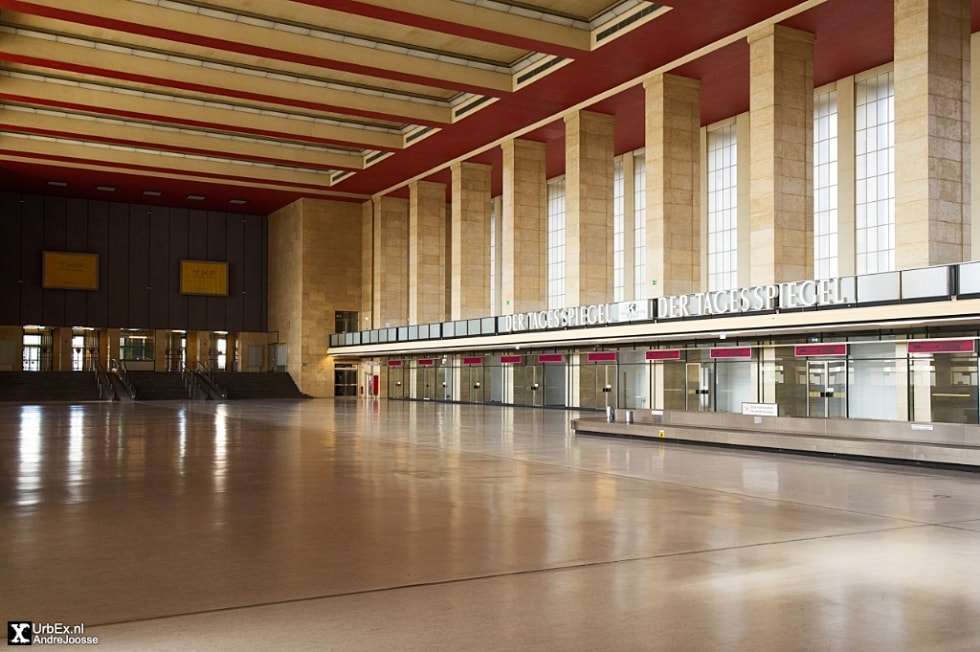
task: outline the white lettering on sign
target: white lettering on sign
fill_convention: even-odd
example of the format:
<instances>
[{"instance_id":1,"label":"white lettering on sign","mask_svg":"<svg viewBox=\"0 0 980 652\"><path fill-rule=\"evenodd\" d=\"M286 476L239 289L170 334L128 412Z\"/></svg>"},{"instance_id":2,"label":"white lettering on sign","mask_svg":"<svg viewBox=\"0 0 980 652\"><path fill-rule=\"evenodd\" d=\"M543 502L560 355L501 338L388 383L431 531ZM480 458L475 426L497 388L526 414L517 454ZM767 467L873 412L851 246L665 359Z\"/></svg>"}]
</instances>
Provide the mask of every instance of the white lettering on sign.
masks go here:
<instances>
[{"instance_id":1,"label":"white lettering on sign","mask_svg":"<svg viewBox=\"0 0 980 652\"><path fill-rule=\"evenodd\" d=\"M553 309L501 316L498 321L498 326L501 332L518 332L532 330L558 329L582 326L594 326L612 323L622 320L613 318L613 310L609 304L595 304L571 308ZM622 322L629 318L624 312ZM632 317L635 318L638 313L635 309ZM641 314L646 314L647 310L643 310Z\"/></svg>"},{"instance_id":2,"label":"white lettering on sign","mask_svg":"<svg viewBox=\"0 0 980 652\"><path fill-rule=\"evenodd\" d=\"M836 278L787 282L744 288L667 296L656 300L656 319L663 320L720 315L729 315L783 309L799 309L849 304L855 301L853 279ZM651 319L654 313L650 311L649 301L596 304L569 308L559 308L498 316L498 331L502 333L561 329L622 323Z\"/></svg>"},{"instance_id":3,"label":"white lettering on sign","mask_svg":"<svg viewBox=\"0 0 980 652\"><path fill-rule=\"evenodd\" d=\"M657 319L670 319L774 310L778 307L785 309L795 309L846 304L854 300L845 290L841 278L789 282L746 288L670 296L658 299Z\"/></svg>"}]
</instances>

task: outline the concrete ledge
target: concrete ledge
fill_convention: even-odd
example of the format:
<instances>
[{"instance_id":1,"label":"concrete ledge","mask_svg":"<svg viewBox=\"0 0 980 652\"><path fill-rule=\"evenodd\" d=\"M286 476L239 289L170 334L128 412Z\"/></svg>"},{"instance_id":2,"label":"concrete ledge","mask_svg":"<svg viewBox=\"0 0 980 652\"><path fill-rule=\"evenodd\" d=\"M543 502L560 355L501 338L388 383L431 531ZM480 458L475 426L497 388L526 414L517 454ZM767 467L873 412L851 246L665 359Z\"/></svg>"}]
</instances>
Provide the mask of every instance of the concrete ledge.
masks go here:
<instances>
[{"instance_id":1,"label":"concrete ledge","mask_svg":"<svg viewBox=\"0 0 980 652\"><path fill-rule=\"evenodd\" d=\"M632 423L626 423L624 410L619 410L615 421L598 418L581 418L572 421L572 428L578 434L633 437L773 450L879 459L941 465L959 465L980 468L980 426L938 423L933 424L852 419L827 419L784 417L762 417L723 413L696 413L665 411L662 417L653 416L649 411L634 410Z\"/></svg>"}]
</instances>

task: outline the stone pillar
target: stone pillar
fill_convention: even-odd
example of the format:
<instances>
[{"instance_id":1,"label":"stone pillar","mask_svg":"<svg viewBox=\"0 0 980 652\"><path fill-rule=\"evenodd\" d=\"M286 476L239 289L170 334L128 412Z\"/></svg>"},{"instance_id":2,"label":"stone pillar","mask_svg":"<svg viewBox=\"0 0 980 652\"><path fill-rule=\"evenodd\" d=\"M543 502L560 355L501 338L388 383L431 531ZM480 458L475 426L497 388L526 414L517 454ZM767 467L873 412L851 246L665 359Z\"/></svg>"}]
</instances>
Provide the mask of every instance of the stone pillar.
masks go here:
<instances>
[{"instance_id":1,"label":"stone pillar","mask_svg":"<svg viewBox=\"0 0 980 652\"><path fill-rule=\"evenodd\" d=\"M19 326L0 326L0 371L18 371L22 370L23 362L23 328Z\"/></svg>"},{"instance_id":2,"label":"stone pillar","mask_svg":"<svg viewBox=\"0 0 980 652\"><path fill-rule=\"evenodd\" d=\"M416 180L409 185L410 196L409 205L408 300L408 319L410 324L421 324L441 322L445 320L446 293L446 188L444 184Z\"/></svg>"},{"instance_id":3,"label":"stone pillar","mask_svg":"<svg viewBox=\"0 0 980 652\"><path fill-rule=\"evenodd\" d=\"M374 204L371 200L361 204L361 221L362 229L361 240L362 244L361 251L361 268L362 272L361 289L361 305L359 309L359 329L366 330L377 328L374 320L373 311L374 265Z\"/></svg>"},{"instance_id":4,"label":"stone pillar","mask_svg":"<svg viewBox=\"0 0 980 652\"><path fill-rule=\"evenodd\" d=\"M969 220L970 76L970 2L966 0L895 0L895 38L894 61L895 89L895 248L896 266L901 269L960 262L969 258Z\"/></svg>"},{"instance_id":5,"label":"stone pillar","mask_svg":"<svg viewBox=\"0 0 980 652\"><path fill-rule=\"evenodd\" d=\"M293 203L269 216L269 329L279 333L279 341L287 345L287 368L300 390L315 397L334 396L334 359L328 353L329 337L335 330L335 311L356 311L361 304L361 207L354 203L304 199Z\"/></svg>"},{"instance_id":6,"label":"stone pillar","mask_svg":"<svg viewBox=\"0 0 980 652\"><path fill-rule=\"evenodd\" d=\"M750 35L750 135L751 259L750 282L754 285L812 278L813 200L812 152L813 142L813 34L773 24Z\"/></svg>"},{"instance_id":7,"label":"stone pillar","mask_svg":"<svg viewBox=\"0 0 980 652\"><path fill-rule=\"evenodd\" d=\"M613 242L614 116L580 111L565 117L566 139L566 307L609 302L613 294Z\"/></svg>"},{"instance_id":8,"label":"stone pillar","mask_svg":"<svg viewBox=\"0 0 980 652\"><path fill-rule=\"evenodd\" d=\"M121 330L116 328L102 329L99 334L100 344L100 351L107 370L112 368L111 361L114 360L119 361L120 353L120 342Z\"/></svg>"},{"instance_id":9,"label":"stone pillar","mask_svg":"<svg viewBox=\"0 0 980 652\"><path fill-rule=\"evenodd\" d=\"M547 308L547 204L546 147L545 143L523 140L512 140L503 143L503 179L501 259L502 274L501 293L501 314L513 314Z\"/></svg>"},{"instance_id":10,"label":"stone pillar","mask_svg":"<svg viewBox=\"0 0 980 652\"><path fill-rule=\"evenodd\" d=\"M171 371L168 367L168 361L170 346L170 332L166 330L158 329L154 331L154 340L155 344L154 349L154 371L159 372ZM177 372L177 369L172 370Z\"/></svg>"},{"instance_id":11,"label":"stone pillar","mask_svg":"<svg viewBox=\"0 0 980 652\"><path fill-rule=\"evenodd\" d=\"M487 165L463 162L452 164L451 293L451 320L457 320L481 317L491 314L489 302L489 238L491 195L491 167Z\"/></svg>"},{"instance_id":12,"label":"stone pillar","mask_svg":"<svg viewBox=\"0 0 980 652\"><path fill-rule=\"evenodd\" d=\"M72 329L69 327L57 327L53 329L52 346L52 371L72 371Z\"/></svg>"},{"instance_id":13,"label":"stone pillar","mask_svg":"<svg viewBox=\"0 0 980 652\"><path fill-rule=\"evenodd\" d=\"M645 174L646 194L646 295L635 298L642 299L698 292L700 283L700 82L672 75L660 75L645 82L646 102Z\"/></svg>"},{"instance_id":14,"label":"stone pillar","mask_svg":"<svg viewBox=\"0 0 980 652\"><path fill-rule=\"evenodd\" d=\"M374 199L373 221L373 300L372 313L375 328L406 325L408 321L408 256L409 240L408 235L409 205L407 200L390 197L379 197Z\"/></svg>"}]
</instances>

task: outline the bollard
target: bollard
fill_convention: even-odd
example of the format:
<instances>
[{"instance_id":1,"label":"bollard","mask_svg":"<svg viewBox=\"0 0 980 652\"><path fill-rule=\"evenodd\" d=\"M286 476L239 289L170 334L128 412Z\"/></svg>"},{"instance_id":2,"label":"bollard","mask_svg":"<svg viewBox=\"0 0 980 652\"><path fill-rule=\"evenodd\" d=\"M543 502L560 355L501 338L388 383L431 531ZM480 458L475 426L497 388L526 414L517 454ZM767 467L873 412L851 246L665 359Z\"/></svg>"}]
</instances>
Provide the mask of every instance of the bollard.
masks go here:
<instances>
[{"instance_id":1,"label":"bollard","mask_svg":"<svg viewBox=\"0 0 980 652\"><path fill-rule=\"evenodd\" d=\"M606 421L611 422L615 421L615 412L613 406L606 406Z\"/></svg>"},{"instance_id":2,"label":"bollard","mask_svg":"<svg viewBox=\"0 0 980 652\"><path fill-rule=\"evenodd\" d=\"M625 422L628 424L632 424L634 420L634 414L633 410L626 410L625 413Z\"/></svg>"}]
</instances>

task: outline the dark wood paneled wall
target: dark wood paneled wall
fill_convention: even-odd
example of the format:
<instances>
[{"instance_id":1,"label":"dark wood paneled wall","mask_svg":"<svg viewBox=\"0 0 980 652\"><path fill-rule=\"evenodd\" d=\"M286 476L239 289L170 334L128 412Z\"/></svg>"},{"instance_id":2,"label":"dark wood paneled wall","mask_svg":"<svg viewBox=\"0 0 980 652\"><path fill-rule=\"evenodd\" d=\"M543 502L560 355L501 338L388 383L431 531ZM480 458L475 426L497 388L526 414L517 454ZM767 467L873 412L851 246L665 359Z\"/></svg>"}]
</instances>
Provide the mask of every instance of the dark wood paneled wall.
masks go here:
<instances>
[{"instance_id":1,"label":"dark wood paneled wall","mask_svg":"<svg viewBox=\"0 0 980 652\"><path fill-rule=\"evenodd\" d=\"M266 216L204 211L2 192L0 196L0 324L19 325L72 326L266 332L267 328L267 220ZM42 251L90 252L99 255L99 289L94 291L46 289L42 287ZM228 262L229 294L226 298L180 295L180 259Z\"/></svg>"}]
</instances>

